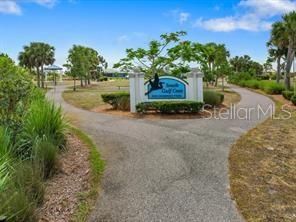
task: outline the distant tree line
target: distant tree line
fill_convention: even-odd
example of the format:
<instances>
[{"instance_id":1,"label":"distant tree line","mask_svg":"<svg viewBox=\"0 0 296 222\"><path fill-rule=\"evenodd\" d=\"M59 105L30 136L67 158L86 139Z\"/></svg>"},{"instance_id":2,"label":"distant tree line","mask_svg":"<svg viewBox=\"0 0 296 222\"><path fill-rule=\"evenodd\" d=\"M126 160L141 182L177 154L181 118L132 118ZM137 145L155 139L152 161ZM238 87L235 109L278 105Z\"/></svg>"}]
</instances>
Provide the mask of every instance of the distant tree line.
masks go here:
<instances>
[{"instance_id":1,"label":"distant tree line","mask_svg":"<svg viewBox=\"0 0 296 222\"><path fill-rule=\"evenodd\" d=\"M102 72L104 68L107 68L107 63L103 57L94 49L87 47L75 45L69 50L69 53L67 63L63 65L67 68L67 74L73 77L74 81L74 90L76 90L76 79L80 79L80 84L82 87L90 84L91 79L97 80ZM55 61L55 48L47 43L39 42L33 42L28 45L24 46L23 51L20 52L18 57L20 66L26 67L30 72L32 74L36 74L36 78L37 86L44 88L45 86L45 76L44 67L48 65L52 65Z\"/></svg>"},{"instance_id":2,"label":"distant tree line","mask_svg":"<svg viewBox=\"0 0 296 222\"><path fill-rule=\"evenodd\" d=\"M237 72L245 72L252 76L261 76L263 72L263 66L259 63L254 61L247 55L239 57L230 58L230 53L224 44L219 44L211 42L206 44L202 44L197 42L183 41L181 39L187 32L181 31L179 32L169 33L161 35L159 41L155 40L150 42L147 48L129 49L126 50L126 57L122 59L114 65L114 68L119 68L125 71L132 72L138 71L140 72L144 72L148 78L152 77L156 74L160 75L169 74L177 76L181 76L190 71L190 66L194 65L199 67L201 71L205 74L204 80L209 84L211 83L217 86L219 79L222 79L222 86L226 77Z\"/></svg>"}]
</instances>

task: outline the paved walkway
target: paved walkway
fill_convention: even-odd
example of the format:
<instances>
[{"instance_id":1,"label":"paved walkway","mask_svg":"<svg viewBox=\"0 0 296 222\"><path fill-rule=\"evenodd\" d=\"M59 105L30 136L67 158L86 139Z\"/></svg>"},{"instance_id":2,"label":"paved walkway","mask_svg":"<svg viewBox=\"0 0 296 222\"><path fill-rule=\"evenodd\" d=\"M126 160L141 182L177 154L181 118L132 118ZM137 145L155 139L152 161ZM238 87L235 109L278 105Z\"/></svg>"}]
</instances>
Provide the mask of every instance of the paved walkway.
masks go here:
<instances>
[{"instance_id":1,"label":"paved walkway","mask_svg":"<svg viewBox=\"0 0 296 222\"><path fill-rule=\"evenodd\" d=\"M88 134L89 134L98 146L107 164L102 181L102 191L89 221L206 221L211 222L234 221L242 221L229 194L228 167L228 155L230 147L240 135L256 125L267 117L261 114L257 119L258 111L252 110L250 120L241 120L237 119L227 120L210 119L158 120L133 119L91 112L76 108L64 102L61 96L64 86L60 86L48 93L57 103L61 104L66 112L77 118L77 125ZM241 95L241 101L237 107L257 108L258 103L263 110L273 103L269 98L241 88L232 88Z\"/></svg>"}]
</instances>

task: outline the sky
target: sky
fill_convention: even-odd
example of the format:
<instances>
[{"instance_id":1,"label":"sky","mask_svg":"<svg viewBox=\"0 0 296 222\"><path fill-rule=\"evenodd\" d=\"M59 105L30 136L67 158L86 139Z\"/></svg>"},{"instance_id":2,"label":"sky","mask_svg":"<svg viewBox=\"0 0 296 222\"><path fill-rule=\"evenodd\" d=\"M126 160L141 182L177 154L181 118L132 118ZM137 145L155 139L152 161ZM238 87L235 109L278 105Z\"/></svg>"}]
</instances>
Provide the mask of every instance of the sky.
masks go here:
<instances>
[{"instance_id":1,"label":"sky","mask_svg":"<svg viewBox=\"0 0 296 222\"><path fill-rule=\"evenodd\" d=\"M6 53L11 57L16 60L19 52L22 50L23 46L35 41L45 42L54 46L56 50L56 65L62 65L66 62L68 51L74 43L91 47L95 49L106 58L110 66L125 56L125 48L147 47L149 40L158 39L162 33L173 32L183 30L189 34L183 39L204 43L211 42L224 43L232 56L248 54L255 60L262 63L266 61L267 53L266 43L269 39L271 24L281 19L282 14L296 9L296 0L161 0L0 0L0 52Z\"/></svg>"}]
</instances>

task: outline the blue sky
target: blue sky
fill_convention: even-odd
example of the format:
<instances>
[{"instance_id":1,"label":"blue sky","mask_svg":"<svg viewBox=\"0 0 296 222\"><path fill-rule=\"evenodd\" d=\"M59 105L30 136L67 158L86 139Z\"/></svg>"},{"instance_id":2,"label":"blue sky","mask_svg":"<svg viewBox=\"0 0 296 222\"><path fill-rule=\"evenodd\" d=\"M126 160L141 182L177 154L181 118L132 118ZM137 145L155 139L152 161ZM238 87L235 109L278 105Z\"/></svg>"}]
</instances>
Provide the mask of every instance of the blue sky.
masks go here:
<instances>
[{"instance_id":1,"label":"blue sky","mask_svg":"<svg viewBox=\"0 0 296 222\"><path fill-rule=\"evenodd\" d=\"M203 43L212 42L225 43L232 56L248 54L254 59L260 62L264 62L267 56L266 43L269 37L269 29L273 21L279 20L282 14L296 9L296 4L295 0L184 0L50 0L0 0L0 52L4 52L15 59L23 46L33 41L46 42L56 47L56 64L60 65L64 64L70 47L74 44L81 44L97 49L107 60L111 64L124 57L126 48L135 47L145 47L150 40L157 38L161 33L182 30L189 32L185 39Z\"/></svg>"}]
</instances>

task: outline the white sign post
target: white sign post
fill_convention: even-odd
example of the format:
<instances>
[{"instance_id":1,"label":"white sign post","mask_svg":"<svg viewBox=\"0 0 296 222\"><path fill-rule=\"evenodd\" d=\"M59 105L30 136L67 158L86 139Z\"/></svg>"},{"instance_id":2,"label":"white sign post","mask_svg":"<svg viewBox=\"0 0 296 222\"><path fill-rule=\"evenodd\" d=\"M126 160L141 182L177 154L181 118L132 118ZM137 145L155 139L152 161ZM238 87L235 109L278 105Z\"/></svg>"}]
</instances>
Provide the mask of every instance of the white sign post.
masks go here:
<instances>
[{"instance_id":1,"label":"white sign post","mask_svg":"<svg viewBox=\"0 0 296 222\"><path fill-rule=\"evenodd\" d=\"M144 73L132 73L134 74L129 74L130 90L130 111L133 113L137 112L136 111L136 105L144 101L144 93L145 95L144 88Z\"/></svg>"},{"instance_id":2,"label":"white sign post","mask_svg":"<svg viewBox=\"0 0 296 222\"><path fill-rule=\"evenodd\" d=\"M157 84L156 89L153 89L153 93L149 94L149 86L151 91L151 84L149 82L145 83L144 80L144 73L135 73L129 74L130 90L130 111L135 114L136 110L136 105L142 102L146 102L158 100L168 100L166 101L175 100L191 100L201 102L203 102L203 74L197 70L192 70L187 76L187 82L172 76L160 76Z\"/></svg>"},{"instance_id":3,"label":"white sign post","mask_svg":"<svg viewBox=\"0 0 296 222\"><path fill-rule=\"evenodd\" d=\"M189 100L195 100L201 102L203 102L203 74L197 70L192 70L187 76L188 85L189 89Z\"/></svg>"}]
</instances>

